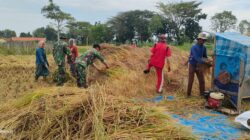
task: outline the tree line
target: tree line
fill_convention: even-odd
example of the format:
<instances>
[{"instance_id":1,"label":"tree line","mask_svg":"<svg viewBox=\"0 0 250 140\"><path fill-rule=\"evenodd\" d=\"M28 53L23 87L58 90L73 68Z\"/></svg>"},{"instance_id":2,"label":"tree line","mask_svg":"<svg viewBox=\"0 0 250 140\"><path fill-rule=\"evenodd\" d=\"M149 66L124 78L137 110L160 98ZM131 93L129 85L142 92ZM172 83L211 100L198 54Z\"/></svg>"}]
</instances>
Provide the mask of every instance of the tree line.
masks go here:
<instances>
[{"instance_id":1,"label":"tree line","mask_svg":"<svg viewBox=\"0 0 250 140\"><path fill-rule=\"evenodd\" d=\"M135 10L119 13L110 19L105 23L97 22L93 24L85 21L78 21L68 13L63 12L58 5L53 2L53 0L49 0L49 3L42 8L41 12L45 17L54 21L54 25L50 25L36 29L31 33L20 33L20 37L45 37L51 41L57 41L61 35L71 38L76 38L80 45L86 44L106 42L126 43L135 40L143 42L148 41L152 41L152 36L157 35L162 33L167 34L167 38L169 42L174 42L178 44L189 41L193 41L202 30L202 28L199 24L199 21L207 18L207 14L203 13L201 8L199 8L202 3L197 1L183 2L179 2L157 3L157 7L160 12L156 12L147 10ZM243 34L246 34L250 32L250 22L246 20L242 20L236 27L237 20L236 16L233 15L231 11L224 11L220 13L217 13L210 19L211 23L211 29L216 32L224 32L232 29L236 29ZM15 31L8 30L0 31L0 37L8 38L16 35Z\"/></svg>"}]
</instances>

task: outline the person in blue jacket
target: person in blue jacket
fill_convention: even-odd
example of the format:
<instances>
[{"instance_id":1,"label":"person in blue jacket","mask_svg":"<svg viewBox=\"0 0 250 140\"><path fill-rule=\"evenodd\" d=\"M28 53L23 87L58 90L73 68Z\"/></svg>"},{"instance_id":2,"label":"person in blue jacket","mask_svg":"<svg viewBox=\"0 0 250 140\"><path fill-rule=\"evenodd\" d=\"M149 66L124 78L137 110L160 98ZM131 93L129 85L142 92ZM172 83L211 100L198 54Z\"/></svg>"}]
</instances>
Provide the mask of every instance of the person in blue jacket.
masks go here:
<instances>
[{"instance_id":1,"label":"person in blue jacket","mask_svg":"<svg viewBox=\"0 0 250 140\"><path fill-rule=\"evenodd\" d=\"M45 49L45 43L44 41L40 41L39 43L39 47L36 50L36 65L35 80L37 81L40 76L43 76L45 80L46 78L49 74L49 69L48 71L49 64L47 60L47 58L46 53L44 47Z\"/></svg>"},{"instance_id":2,"label":"person in blue jacket","mask_svg":"<svg viewBox=\"0 0 250 140\"><path fill-rule=\"evenodd\" d=\"M210 65L211 63L207 58L207 51L205 46L204 45L205 41L207 40L206 35L207 34L201 33L200 33L197 38L197 43L193 46L192 47L190 52L189 61L189 75L187 93L187 97L190 97L191 95L192 87L194 79L194 75L196 74L199 82L200 95L202 95L204 93L205 89L205 85L204 72L199 67L200 64L206 64Z\"/></svg>"}]
</instances>

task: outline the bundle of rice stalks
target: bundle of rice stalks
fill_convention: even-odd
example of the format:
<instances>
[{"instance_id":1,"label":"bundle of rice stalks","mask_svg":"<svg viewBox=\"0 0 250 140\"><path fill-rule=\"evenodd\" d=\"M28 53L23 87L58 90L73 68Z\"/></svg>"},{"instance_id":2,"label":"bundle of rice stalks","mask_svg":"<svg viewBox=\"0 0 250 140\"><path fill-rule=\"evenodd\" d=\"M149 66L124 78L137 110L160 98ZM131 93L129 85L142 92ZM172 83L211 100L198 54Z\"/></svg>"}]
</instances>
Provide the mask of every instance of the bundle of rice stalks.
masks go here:
<instances>
[{"instance_id":1,"label":"bundle of rice stalks","mask_svg":"<svg viewBox=\"0 0 250 140\"><path fill-rule=\"evenodd\" d=\"M21 114L16 117L11 117L3 122L1 122L2 129L11 130L15 134L8 138L17 139L97 139L139 139L148 138L163 139L167 138L182 139L191 139L194 137L185 129L174 124L167 115L163 114L164 110L160 109L149 104L135 103L121 96L117 96L109 95L109 90L107 85L101 85L97 84L88 90L83 90L71 88L57 88L49 90L47 96L40 96L32 100L26 108L21 108ZM20 110L16 113L20 113Z\"/></svg>"},{"instance_id":2,"label":"bundle of rice stalks","mask_svg":"<svg viewBox=\"0 0 250 140\"><path fill-rule=\"evenodd\" d=\"M58 70L55 70L52 74L52 78L54 82L57 82L58 72ZM65 77L64 81L66 82L73 78L68 72L65 73Z\"/></svg>"}]
</instances>

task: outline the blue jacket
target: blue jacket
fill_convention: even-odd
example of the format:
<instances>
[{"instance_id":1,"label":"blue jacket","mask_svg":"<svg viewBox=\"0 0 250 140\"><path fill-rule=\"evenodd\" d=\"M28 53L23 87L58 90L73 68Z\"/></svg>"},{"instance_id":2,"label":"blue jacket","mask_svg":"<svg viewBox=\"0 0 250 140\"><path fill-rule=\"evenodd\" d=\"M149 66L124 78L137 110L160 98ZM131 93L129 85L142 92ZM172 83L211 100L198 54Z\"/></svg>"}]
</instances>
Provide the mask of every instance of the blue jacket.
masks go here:
<instances>
[{"instance_id":1,"label":"blue jacket","mask_svg":"<svg viewBox=\"0 0 250 140\"><path fill-rule=\"evenodd\" d=\"M202 58L207 58L207 53L206 48L205 46L201 46L198 44L194 44L196 45L192 46L190 53L189 59L189 63L193 66L196 67L197 63L201 64L205 62L204 61Z\"/></svg>"},{"instance_id":2,"label":"blue jacket","mask_svg":"<svg viewBox=\"0 0 250 140\"><path fill-rule=\"evenodd\" d=\"M36 51L36 64L44 64L45 66L45 64L49 65L47 59L46 54L44 48L37 48Z\"/></svg>"}]
</instances>

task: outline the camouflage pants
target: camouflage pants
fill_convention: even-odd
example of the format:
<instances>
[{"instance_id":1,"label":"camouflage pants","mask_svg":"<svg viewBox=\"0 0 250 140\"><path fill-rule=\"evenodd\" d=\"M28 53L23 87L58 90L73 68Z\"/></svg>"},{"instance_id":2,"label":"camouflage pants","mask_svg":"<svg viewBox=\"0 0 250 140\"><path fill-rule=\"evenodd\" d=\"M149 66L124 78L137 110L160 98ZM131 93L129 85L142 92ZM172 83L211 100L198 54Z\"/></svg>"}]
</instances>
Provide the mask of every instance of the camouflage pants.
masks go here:
<instances>
[{"instance_id":1,"label":"camouflage pants","mask_svg":"<svg viewBox=\"0 0 250 140\"><path fill-rule=\"evenodd\" d=\"M86 70L87 69L79 64L76 64L77 66L76 65L77 69L77 86L80 87L87 87L86 74L87 76Z\"/></svg>"},{"instance_id":2,"label":"camouflage pants","mask_svg":"<svg viewBox=\"0 0 250 140\"><path fill-rule=\"evenodd\" d=\"M58 72L56 80L57 78L57 85L63 85L65 83L66 77L66 69L64 65L58 65Z\"/></svg>"}]
</instances>

